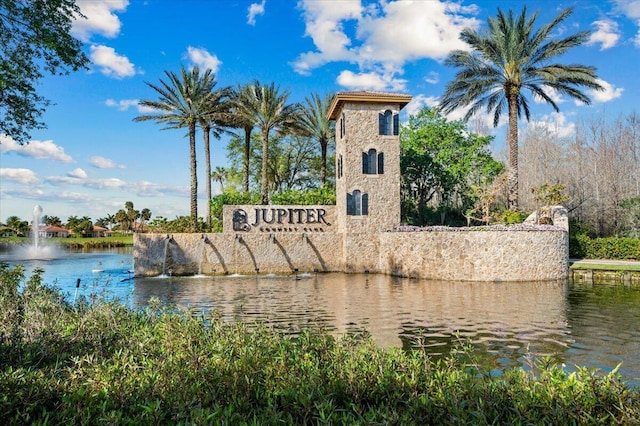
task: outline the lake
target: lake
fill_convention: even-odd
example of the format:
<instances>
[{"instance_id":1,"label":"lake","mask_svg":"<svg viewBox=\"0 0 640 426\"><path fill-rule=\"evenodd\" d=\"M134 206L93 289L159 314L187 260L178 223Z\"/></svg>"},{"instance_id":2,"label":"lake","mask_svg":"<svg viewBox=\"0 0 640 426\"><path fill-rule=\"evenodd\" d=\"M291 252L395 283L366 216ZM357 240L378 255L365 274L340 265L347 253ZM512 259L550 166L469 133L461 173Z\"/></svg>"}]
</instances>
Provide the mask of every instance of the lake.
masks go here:
<instances>
[{"instance_id":1,"label":"lake","mask_svg":"<svg viewBox=\"0 0 640 426\"><path fill-rule=\"evenodd\" d=\"M44 269L44 281L62 289L72 301L76 296L91 297L92 293L118 299L135 308L145 308L153 298L198 312L215 313L228 321L261 322L292 335L306 327L323 327L338 336L348 333L370 334L381 347L398 346L428 351L434 358L446 355L459 342L469 342L477 361L497 375L504 368L515 366L528 367L532 359L549 356L573 371L576 365L610 371L622 362L620 373L631 386L640 387L640 287L613 283L575 283L570 281L501 283L431 281L399 278L382 275L330 273L326 274L301 273L295 276L254 275L246 276L132 278L133 261L131 248L63 253L49 260L22 260L7 254L0 255L0 261L25 264L28 272L37 267ZM78 277L81 285L76 292Z\"/></svg>"}]
</instances>

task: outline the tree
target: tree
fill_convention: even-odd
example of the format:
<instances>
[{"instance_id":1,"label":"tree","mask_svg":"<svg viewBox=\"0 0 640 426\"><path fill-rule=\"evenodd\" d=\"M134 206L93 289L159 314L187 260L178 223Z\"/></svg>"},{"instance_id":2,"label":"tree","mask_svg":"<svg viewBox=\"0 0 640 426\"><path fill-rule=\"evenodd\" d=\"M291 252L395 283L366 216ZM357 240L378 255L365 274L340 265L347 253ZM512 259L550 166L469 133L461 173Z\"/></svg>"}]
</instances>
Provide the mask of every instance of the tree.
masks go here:
<instances>
[{"instance_id":1,"label":"tree","mask_svg":"<svg viewBox=\"0 0 640 426\"><path fill-rule=\"evenodd\" d=\"M93 224L91 220L88 216L83 216L81 219L76 216L69 216L67 223L67 228L77 234L83 234L81 233L92 231L93 228Z\"/></svg>"},{"instance_id":2,"label":"tree","mask_svg":"<svg viewBox=\"0 0 640 426\"><path fill-rule=\"evenodd\" d=\"M243 171L242 187L244 192L249 192L249 174L250 162L251 140L251 135L255 122L255 113L259 106L251 104L257 100L252 95L252 85L246 85L244 86L239 86L232 92L232 114L228 122L233 127L242 129L244 132Z\"/></svg>"},{"instance_id":3,"label":"tree","mask_svg":"<svg viewBox=\"0 0 640 426\"><path fill-rule=\"evenodd\" d=\"M152 213L149 208L145 208L141 210L140 215L140 223L142 228L144 228L145 224L149 221L152 215Z\"/></svg>"},{"instance_id":4,"label":"tree","mask_svg":"<svg viewBox=\"0 0 640 426\"><path fill-rule=\"evenodd\" d=\"M321 187L319 178L321 165L320 156L315 141L308 137L291 135L287 136L274 135L270 138L267 159L267 188L270 194L270 201L273 192L287 189L302 190ZM227 157L229 161L229 166L226 170L225 188L229 193L229 188L233 186L235 177L241 174L244 147L241 138L236 136L232 138L227 146ZM261 167L262 161L262 135L257 135L253 138L250 150L251 166L249 170L250 186L256 191L256 183L260 183L262 171ZM329 163L332 170L333 163Z\"/></svg>"},{"instance_id":5,"label":"tree","mask_svg":"<svg viewBox=\"0 0 640 426\"><path fill-rule=\"evenodd\" d=\"M206 187L207 211L206 222L207 228L211 227L211 205L210 201L212 197L211 180L210 134L212 134L216 139L220 139L221 135L227 132L226 128L231 104L229 100L231 93L231 88L225 88L213 90L216 84L214 74L209 74L213 80L211 83L211 92L204 104L204 110L201 115L200 122L200 126L203 130L205 163L205 175L207 176Z\"/></svg>"},{"instance_id":6,"label":"tree","mask_svg":"<svg viewBox=\"0 0 640 426\"><path fill-rule=\"evenodd\" d=\"M22 144L30 139L29 130L47 127L39 119L51 102L37 93L36 88L44 72L54 75L65 75L88 66L89 59L82 50L82 43L70 35L71 25L75 19L84 18L74 0L34 0L8 1L2 0L0 4L0 134L5 134Z\"/></svg>"},{"instance_id":7,"label":"tree","mask_svg":"<svg viewBox=\"0 0 640 426\"><path fill-rule=\"evenodd\" d=\"M207 69L202 76L197 65L189 72L183 66L179 75L173 72L165 71L168 81L160 80L160 86L147 82L145 83L159 94L159 101L145 100L140 101L140 105L151 108L157 112L139 116L133 119L138 122L151 120L165 125L162 130L187 128L189 140L191 185L190 190L190 214L193 219L193 223L196 223L197 213L197 168L195 139L197 126L202 120L207 118L214 80L210 69Z\"/></svg>"},{"instance_id":8,"label":"tree","mask_svg":"<svg viewBox=\"0 0 640 426\"><path fill-rule=\"evenodd\" d=\"M493 159L487 148L492 140L491 136L482 136L466 131L463 121L449 121L440 115L437 110L425 107L416 115L410 115L408 123L401 133L400 138L401 155L400 162L402 181L403 217L417 225L426 223L426 205L437 207L450 207L454 205L464 211L475 202L475 193L472 187L488 184L503 171L504 165Z\"/></svg>"},{"instance_id":9,"label":"tree","mask_svg":"<svg viewBox=\"0 0 640 426\"><path fill-rule=\"evenodd\" d=\"M131 230L135 232L136 230L136 226L135 226L137 221L140 217L140 213L139 211L134 209L134 205L132 201L127 201L125 204L126 213L127 219L127 221Z\"/></svg>"},{"instance_id":10,"label":"tree","mask_svg":"<svg viewBox=\"0 0 640 426\"><path fill-rule=\"evenodd\" d=\"M252 117L255 124L261 131L263 145L262 150L261 188L262 204L268 204L268 153L270 132L275 131L279 134L286 134L300 129L299 118L300 105L296 104L287 104L289 91L280 92L280 87L274 84L264 85L257 80L248 89L250 102L241 106L236 105L241 111L241 116Z\"/></svg>"},{"instance_id":11,"label":"tree","mask_svg":"<svg viewBox=\"0 0 640 426\"><path fill-rule=\"evenodd\" d=\"M327 149L329 142L334 140L335 134L335 121L328 118L327 113L329 107L334 97L332 93L328 94L322 97L314 92L310 97L305 98L305 105L301 113L301 124L303 132L308 136L314 138L319 143L321 150L321 166L320 179L322 187L326 183L327 175Z\"/></svg>"},{"instance_id":12,"label":"tree","mask_svg":"<svg viewBox=\"0 0 640 426\"><path fill-rule=\"evenodd\" d=\"M105 228L109 228L109 222L108 218L104 217L102 218L98 218L94 223L95 226L97 226Z\"/></svg>"},{"instance_id":13,"label":"tree","mask_svg":"<svg viewBox=\"0 0 640 426\"><path fill-rule=\"evenodd\" d=\"M224 182L227 176L227 170L223 167L218 166L211 175L211 179L212 179L220 183L221 194L222 193L224 193Z\"/></svg>"},{"instance_id":14,"label":"tree","mask_svg":"<svg viewBox=\"0 0 640 426\"><path fill-rule=\"evenodd\" d=\"M29 234L29 225L28 221L23 221L17 216L11 216L7 218L6 226L12 230L18 235L22 235L23 236Z\"/></svg>"},{"instance_id":15,"label":"tree","mask_svg":"<svg viewBox=\"0 0 640 426\"><path fill-rule=\"evenodd\" d=\"M119 224L119 229L120 231L124 231L126 232L130 230L130 225L129 218L126 211L123 209L119 209L114 216L116 223Z\"/></svg>"},{"instance_id":16,"label":"tree","mask_svg":"<svg viewBox=\"0 0 640 426\"><path fill-rule=\"evenodd\" d=\"M453 80L448 83L440 105L445 114L458 108L470 106L465 115L466 121L485 105L487 113L493 113L493 126L497 126L504 108L508 110L508 135L509 161L508 180L510 209L518 211L518 118L524 113L526 120L530 118L529 101L524 95L524 89L530 91L533 96L551 105L556 112L560 110L551 96L555 93L568 96L586 104L590 104L590 98L579 90L580 86L601 91L603 87L598 83L595 67L573 64L567 65L549 62L569 49L580 45L588 40L590 32L581 31L558 40L548 40L552 32L572 13L573 9L565 9L551 22L534 31L537 12L527 18L526 5L517 19L511 9L506 16L499 8L497 17L488 19L489 30L483 35L470 28L464 28L459 38L470 46L471 51L454 50L445 61L445 65L460 68Z\"/></svg>"},{"instance_id":17,"label":"tree","mask_svg":"<svg viewBox=\"0 0 640 426\"><path fill-rule=\"evenodd\" d=\"M43 223L48 226L55 226L60 227L62 226L62 222L60 218L56 216L52 216L44 215L42 219Z\"/></svg>"}]
</instances>

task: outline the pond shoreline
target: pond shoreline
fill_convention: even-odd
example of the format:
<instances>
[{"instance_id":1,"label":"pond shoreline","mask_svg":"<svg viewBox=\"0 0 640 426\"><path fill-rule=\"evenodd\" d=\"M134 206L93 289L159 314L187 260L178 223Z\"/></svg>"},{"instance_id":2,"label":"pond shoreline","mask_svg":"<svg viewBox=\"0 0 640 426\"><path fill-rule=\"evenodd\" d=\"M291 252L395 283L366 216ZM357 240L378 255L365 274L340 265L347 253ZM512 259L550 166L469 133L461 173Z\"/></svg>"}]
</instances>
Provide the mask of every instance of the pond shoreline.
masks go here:
<instances>
[{"instance_id":1,"label":"pond shoreline","mask_svg":"<svg viewBox=\"0 0 640 426\"><path fill-rule=\"evenodd\" d=\"M133 246L133 235L124 235L122 236L103 237L91 238L50 238L40 242L44 245L51 245L69 249L85 249L108 248L124 247ZM7 238L0 238L0 252L9 251L12 247L28 245L32 243L32 239L28 237L9 237Z\"/></svg>"},{"instance_id":2,"label":"pond shoreline","mask_svg":"<svg viewBox=\"0 0 640 426\"><path fill-rule=\"evenodd\" d=\"M574 280L589 281L593 282L602 281L619 281L626 284L640 284L640 261L619 260L607 259L570 259L570 275Z\"/></svg>"}]
</instances>

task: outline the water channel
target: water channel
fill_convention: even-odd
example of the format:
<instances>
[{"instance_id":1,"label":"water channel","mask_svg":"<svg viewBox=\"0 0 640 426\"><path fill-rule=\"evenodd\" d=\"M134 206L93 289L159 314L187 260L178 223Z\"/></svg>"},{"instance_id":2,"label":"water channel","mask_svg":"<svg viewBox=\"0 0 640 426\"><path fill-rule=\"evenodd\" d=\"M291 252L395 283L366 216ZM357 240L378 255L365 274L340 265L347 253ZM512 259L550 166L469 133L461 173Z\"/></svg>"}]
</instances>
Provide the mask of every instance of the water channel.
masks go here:
<instances>
[{"instance_id":1,"label":"water channel","mask_svg":"<svg viewBox=\"0 0 640 426\"><path fill-rule=\"evenodd\" d=\"M73 298L98 294L102 297L116 298L135 308L144 308L152 298L199 312L213 313L228 321L261 322L292 335L306 327L323 327L336 336L352 333L369 333L382 347L397 346L425 350L435 357L446 355L459 342L471 343L474 354L484 367L498 374L502 369L514 366L528 366L532 358L549 356L569 370L582 366L608 372L621 363L620 373L631 386L640 387L640 286L628 286L618 283L580 283L563 280L552 282L489 283L451 282L406 279L374 274L308 273L286 276L264 275L204 277L176 277L132 278L132 254L130 248L66 253L46 260L24 260L10 254L0 254L0 261L24 264L28 271L43 268L45 282L56 286ZM82 283L76 293L77 279Z\"/></svg>"}]
</instances>

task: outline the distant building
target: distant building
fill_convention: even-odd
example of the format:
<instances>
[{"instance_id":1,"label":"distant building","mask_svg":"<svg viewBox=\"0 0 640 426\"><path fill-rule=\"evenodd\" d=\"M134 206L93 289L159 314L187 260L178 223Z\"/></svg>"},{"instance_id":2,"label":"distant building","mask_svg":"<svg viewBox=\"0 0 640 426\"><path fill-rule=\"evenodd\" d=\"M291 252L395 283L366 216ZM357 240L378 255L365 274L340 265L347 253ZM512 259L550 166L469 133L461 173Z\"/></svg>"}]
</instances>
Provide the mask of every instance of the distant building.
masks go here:
<instances>
[{"instance_id":1,"label":"distant building","mask_svg":"<svg viewBox=\"0 0 640 426\"><path fill-rule=\"evenodd\" d=\"M98 226L93 226L93 229L90 231L83 231L82 234L83 237L91 238L106 237L111 235L113 231L111 231L106 228Z\"/></svg>"},{"instance_id":2,"label":"distant building","mask_svg":"<svg viewBox=\"0 0 640 426\"><path fill-rule=\"evenodd\" d=\"M72 232L67 229L61 227L55 226L45 226L40 228L39 229L39 237L44 238L51 238L55 237L60 238L66 238L70 236Z\"/></svg>"}]
</instances>

